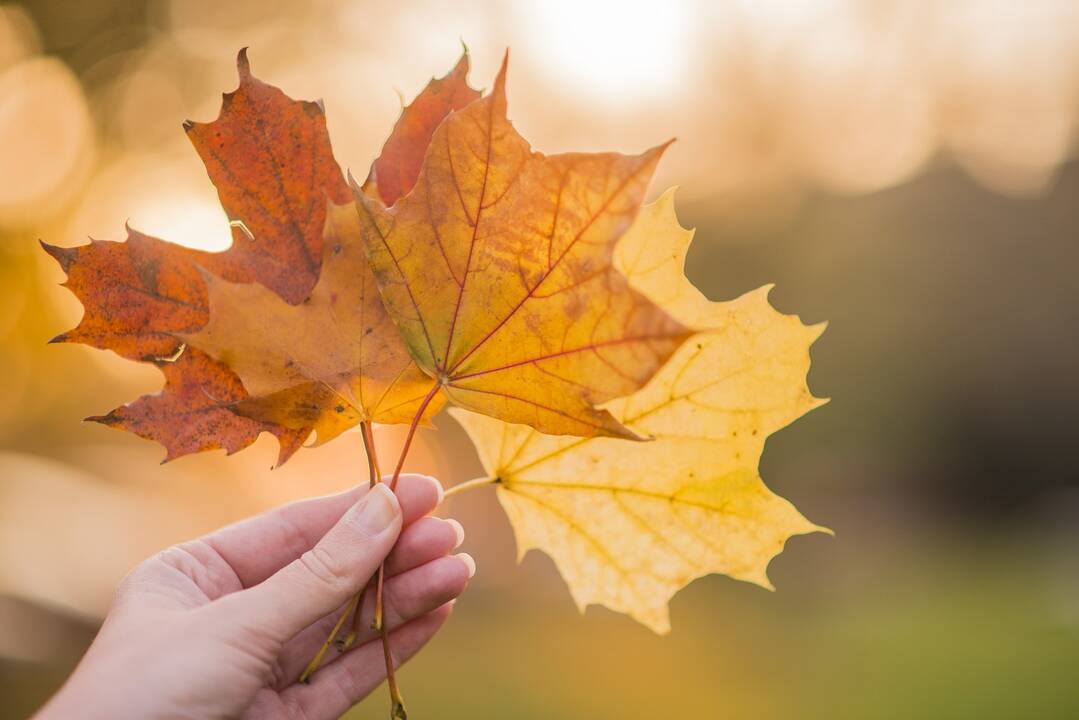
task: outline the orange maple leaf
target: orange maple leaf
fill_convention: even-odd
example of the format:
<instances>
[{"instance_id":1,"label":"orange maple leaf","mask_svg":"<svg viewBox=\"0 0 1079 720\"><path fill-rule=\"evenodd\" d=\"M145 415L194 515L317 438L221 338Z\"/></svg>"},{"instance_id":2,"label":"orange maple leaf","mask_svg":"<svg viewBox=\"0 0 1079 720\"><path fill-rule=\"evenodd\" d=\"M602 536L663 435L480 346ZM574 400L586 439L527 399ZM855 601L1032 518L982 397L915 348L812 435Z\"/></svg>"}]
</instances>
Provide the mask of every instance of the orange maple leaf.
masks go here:
<instances>
[{"instance_id":1,"label":"orange maple leaf","mask_svg":"<svg viewBox=\"0 0 1079 720\"><path fill-rule=\"evenodd\" d=\"M322 240L327 196L339 205L351 200L340 169L333 156L321 103L293 100L276 88L252 76L245 49L240 51L237 63L241 83L235 92L224 94L220 116L210 123L184 122L184 129L204 163L226 213L234 223L232 246L224 253L215 254L203 267L233 282L260 282L294 305L303 301L317 282L322 260Z\"/></svg>"},{"instance_id":2,"label":"orange maple leaf","mask_svg":"<svg viewBox=\"0 0 1079 720\"><path fill-rule=\"evenodd\" d=\"M689 330L631 287L611 263L614 245L634 219L664 145L632 157L615 153L547 155L534 152L506 119L505 62L491 94L450 115L436 128L414 189L388 210L353 183L354 193L363 212L366 248L387 309L399 328L417 364L435 380L431 397L441 388L451 403L552 434L636 436L596 404L639 390L689 334Z\"/></svg>"},{"instance_id":3,"label":"orange maple leaf","mask_svg":"<svg viewBox=\"0 0 1079 720\"><path fill-rule=\"evenodd\" d=\"M340 169L334 159L320 104L295 100L252 76L245 50L238 55L239 88L225 95L219 119L207 124L184 123L220 195L225 210L235 222L232 247L221 253L206 253L178 246L129 229L127 242L95 241L75 249L43 245L68 275L65 285L84 304L84 316L76 328L53 339L57 342L81 342L131 359L155 363L167 377L163 392L92 419L154 439L166 447L168 460L198 450L222 447L231 452L250 445L262 430L276 434L282 445L279 463L287 459L310 433L310 428L288 428L235 415L228 406L248 396L239 379L226 365L184 346L176 335L198 331L209 319L207 292L199 267L236 282L259 282L291 303L302 302L319 278L327 200L351 201Z\"/></svg>"},{"instance_id":4,"label":"orange maple leaf","mask_svg":"<svg viewBox=\"0 0 1079 720\"><path fill-rule=\"evenodd\" d=\"M412 189L420 172L425 154L435 130L450 112L461 109L480 97L480 92L468 86L469 56L466 50L452 71L443 78L431 80L410 105L404 108L379 156L372 164L368 177L363 186L366 193L379 199L386 206L392 205Z\"/></svg>"}]
</instances>

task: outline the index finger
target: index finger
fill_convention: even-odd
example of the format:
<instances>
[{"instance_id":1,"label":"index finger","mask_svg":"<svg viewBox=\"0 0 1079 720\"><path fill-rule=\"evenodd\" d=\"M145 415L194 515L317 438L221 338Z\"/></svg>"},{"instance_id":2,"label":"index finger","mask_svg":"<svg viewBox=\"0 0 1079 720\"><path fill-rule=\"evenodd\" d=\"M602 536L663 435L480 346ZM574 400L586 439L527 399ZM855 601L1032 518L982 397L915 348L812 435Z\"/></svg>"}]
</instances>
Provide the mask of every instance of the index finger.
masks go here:
<instances>
[{"instance_id":1,"label":"index finger","mask_svg":"<svg viewBox=\"0 0 1079 720\"><path fill-rule=\"evenodd\" d=\"M258 584L314 546L361 497L368 492L369 486L365 485L339 494L295 502L225 527L202 538L233 570L245 588ZM432 511L442 501L443 488L434 478L416 474L402 474L398 479L396 494L402 510L404 523L408 524Z\"/></svg>"}]
</instances>

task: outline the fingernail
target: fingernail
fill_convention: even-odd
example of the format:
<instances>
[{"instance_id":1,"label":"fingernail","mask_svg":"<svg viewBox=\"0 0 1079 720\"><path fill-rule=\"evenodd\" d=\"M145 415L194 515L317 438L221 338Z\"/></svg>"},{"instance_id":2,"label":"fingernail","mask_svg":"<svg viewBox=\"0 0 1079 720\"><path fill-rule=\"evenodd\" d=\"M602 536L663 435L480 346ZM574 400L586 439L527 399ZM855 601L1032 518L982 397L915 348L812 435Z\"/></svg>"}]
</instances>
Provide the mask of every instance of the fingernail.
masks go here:
<instances>
[{"instance_id":1,"label":"fingernail","mask_svg":"<svg viewBox=\"0 0 1079 720\"><path fill-rule=\"evenodd\" d=\"M445 491L441 483L434 477L425 475L425 476L435 487L438 494L438 499L436 503L436 506L441 504L442 500L444 499Z\"/></svg>"},{"instance_id":2,"label":"fingernail","mask_svg":"<svg viewBox=\"0 0 1079 720\"><path fill-rule=\"evenodd\" d=\"M472 556L467 553L461 553L454 556L457 558L465 565L469 573L469 578L472 578L476 572L476 564Z\"/></svg>"},{"instance_id":3,"label":"fingernail","mask_svg":"<svg viewBox=\"0 0 1079 720\"><path fill-rule=\"evenodd\" d=\"M373 534L378 534L390 526L399 512L399 506L392 492L385 483L378 483L368 492L360 503L357 518L357 525Z\"/></svg>"},{"instance_id":4,"label":"fingernail","mask_svg":"<svg viewBox=\"0 0 1079 720\"><path fill-rule=\"evenodd\" d=\"M454 519L447 519L446 522L448 522L454 530L456 537L456 542L453 549L455 549L461 546L465 538L465 532L461 523Z\"/></svg>"},{"instance_id":5,"label":"fingernail","mask_svg":"<svg viewBox=\"0 0 1079 720\"><path fill-rule=\"evenodd\" d=\"M425 481L431 484L435 489L437 496L436 505L440 504L444 497L445 492L443 486L436 478L425 474L415 473L406 473L399 476L399 482L405 482L409 484ZM388 482L391 476L384 476L383 482Z\"/></svg>"}]
</instances>

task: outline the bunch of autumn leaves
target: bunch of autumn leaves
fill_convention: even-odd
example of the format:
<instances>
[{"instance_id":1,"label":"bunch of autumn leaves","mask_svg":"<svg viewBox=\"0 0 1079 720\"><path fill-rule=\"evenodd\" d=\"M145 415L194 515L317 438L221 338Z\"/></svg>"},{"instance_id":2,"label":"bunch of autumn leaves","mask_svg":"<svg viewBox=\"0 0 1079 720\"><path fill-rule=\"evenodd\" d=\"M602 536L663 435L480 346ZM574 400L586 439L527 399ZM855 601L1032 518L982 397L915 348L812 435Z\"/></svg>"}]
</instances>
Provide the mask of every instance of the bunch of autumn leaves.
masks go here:
<instances>
[{"instance_id":1,"label":"bunch of autumn leaves","mask_svg":"<svg viewBox=\"0 0 1079 720\"><path fill-rule=\"evenodd\" d=\"M765 288L724 304L708 301L684 278L683 265L692 234L678 226L671 190L642 208L649 181L666 145L632 156L613 153L546 155L534 152L506 118L505 64L487 96L467 86L467 54L448 76L431 82L402 114L364 184L346 180L332 154L321 104L297 101L255 78L242 51L239 88L226 96L214 122L184 124L233 225L233 244L226 252L205 254L128 230L127 241L45 248L59 262L86 311L79 325L56 340L80 342L160 367L165 388L93 420L155 440L167 448L167 460L209 449L241 450L266 431L279 438L281 464L310 439L318 445L359 424L368 440L372 423L424 424L448 402L476 445L488 476L515 529L520 553L538 547L552 556L580 607L598 602L666 632L669 598L692 579L716 571L767 586L766 566L791 535L820 530L763 485L756 470L765 437L820 403L806 387L810 346L821 331L771 309Z\"/></svg>"}]
</instances>

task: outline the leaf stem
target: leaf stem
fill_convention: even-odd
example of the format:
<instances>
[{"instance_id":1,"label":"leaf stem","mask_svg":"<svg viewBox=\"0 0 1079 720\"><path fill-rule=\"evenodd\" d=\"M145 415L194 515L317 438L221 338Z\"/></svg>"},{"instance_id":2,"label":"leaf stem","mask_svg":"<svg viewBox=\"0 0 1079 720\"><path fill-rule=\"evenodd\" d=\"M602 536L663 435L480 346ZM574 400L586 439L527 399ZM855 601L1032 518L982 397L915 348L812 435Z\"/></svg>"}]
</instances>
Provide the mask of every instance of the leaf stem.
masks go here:
<instances>
[{"instance_id":1,"label":"leaf stem","mask_svg":"<svg viewBox=\"0 0 1079 720\"><path fill-rule=\"evenodd\" d=\"M305 684L309 682L311 676L319 667L326 653L342 627L345 621L354 610L359 614L358 605L362 598L362 591L358 594L353 596L347 604L333 628L319 650L306 667L299 678L299 682Z\"/></svg>"},{"instance_id":2,"label":"leaf stem","mask_svg":"<svg viewBox=\"0 0 1079 720\"><path fill-rule=\"evenodd\" d=\"M476 488L491 485L500 484L500 478L480 477L456 485L445 490L444 496L444 500L454 495Z\"/></svg>"},{"instance_id":3,"label":"leaf stem","mask_svg":"<svg viewBox=\"0 0 1079 720\"><path fill-rule=\"evenodd\" d=\"M363 597L367 589L366 584L350 599L336 623L321 647L306 667L300 677L298 682L305 683L309 682L311 675L317 670L329 648L335 641L349 614L355 612L352 628L347 636L338 646L339 651L346 651L354 642L357 634L356 630L361 614ZM369 469L369 486L373 488L379 477L377 471L377 461L373 453L374 449L369 422L365 421L360 423L360 428Z\"/></svg>"},{"instance_id":4,"label":"leaf stem","mask_svg":"<svg viewBox=\"0 0 1079 720\"><path fill-rule=\"evenodd\" d=\"M410 447L419 423L431 402L442 386L440 382L436 381L421 403L416 413L411 422L400 456L390 483L390 489L395 490L397 481L399 477L406 457Z\"/></svg>"},{"instance_id":5,"label":"leaf stem","mask_svg":"<svg viewBox=\"0 0 1079 720\"><path fill-rule=\"evenodd\" d=\"M442 385L436 382L421 403L411 422L397 463L389 484L390 490L394 491L419 423L430 403ZM383 603L384 563L379 570L376 593L376 602L372 628L376 630L381 629L383 622Z\"/></svg>"},{"instance_id":6,"label":"leaf stem","mask_svg":"<svg viewBox=\"0 0 1079 720\"><path fill-rule=\"evenodd\" d=\"M372 628L379 631L382 644L386 668L387 682L391 697L391 720L407 720L407 714L401 693L396 681L394 664L391 649L388 629L384 621L384 604L385 562L379 568L376 589L375 610ZM431 402L441 387L441 383L436 381L421 403L412 420L389 486L391 491L395 491L396 485L419 424ZM373 447L373 437L366 441ZM375 456L369 452L369 458Z\"/></svg>"},{"instance_id":7,"label":"leaf stem","mask_svg":"<svg viewBox=\"0 0 1079 720\"><path fill-rule=\"evenodd\" d=\"M371 426L369 422L363 422L360 426L363 443L369 466L369 485L372 489L380 480L380 475L376 451Z\"/></svg>"},{"instance_id":8,"label":"leaf stem","mask_svg":"<svg viewBox=\"0 0 1079 720\"><path fill-rule=\"evenodd\" d=\"M373 430L370 423L361 423L361 434L369 465L369 471L370 487L374 487L381 479L381 474L379 466L376 446L374 441ZM341 644L342 651L349 649L355 641L360 629L363 606L361 602L355 615L352 627L347 635L343 640ZM360 592L361 595L365 593L369 586L365 586Z\"/></svg>"},{"instance_id":9,"label":"leaf stem","mask_svg":"<svg viewBox=\"0 0 1079 720\"><path fill-rule=\"evenodd\" d=\"M383 653L387 671L387 682L391 698L391 720L407 720L407 713L400 690L397 684L394 669L394 662L391 651L387 629L384 625L380 632L382 640Z\"/></svg>"}]
</instances>

